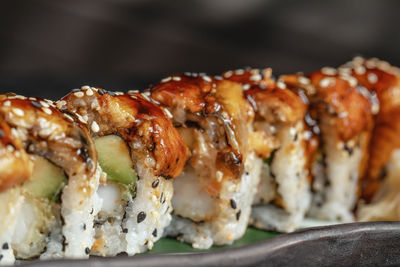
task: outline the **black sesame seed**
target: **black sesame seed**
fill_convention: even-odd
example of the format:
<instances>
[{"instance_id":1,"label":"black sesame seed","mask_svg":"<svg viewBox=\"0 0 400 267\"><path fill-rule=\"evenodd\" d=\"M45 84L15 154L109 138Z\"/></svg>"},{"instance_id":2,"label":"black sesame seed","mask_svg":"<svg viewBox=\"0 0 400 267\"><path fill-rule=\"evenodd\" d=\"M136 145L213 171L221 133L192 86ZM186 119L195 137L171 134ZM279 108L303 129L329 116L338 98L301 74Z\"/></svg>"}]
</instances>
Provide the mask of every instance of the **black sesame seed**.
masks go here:
<instances>
[{"instance_id":1,"label":"black sesame seed","mask_svg":"<svg viewBox=\"0 0 400 267\"><path fill-rule=\"evenodd\" d=\"M249 172L246 171L245 174L247 177L249 174Z\"/></svg>"},{"instance_id":2,"label":"black sesame seed","mask_svg":"<svg viewBox=\"0 0 400 267\"><path fill-rule=\"evenodd\" d=\"M4 250L8 250L9 248L9 246L7 242L3 244L2 249Z\"/></svg>"},{"instance_id":3,"label":"black sesame seed","mask_svg":"<svg viewBox=\"0 0 400 267\"><path fill-rule=\"evenodd\" d=\"M85 248L85 252L88 256L90 253L90 248L88 247Z\"/></svg>"},{"instance_id":4,"label":"black sesame seed","mask_svg":"<svg viewBox=\"0 0 400 267\"><path fill-rule=\"evenodd\" d=\"M103 95L107 92L105 90L101 89L99 89L98 92L100 95Z\"/></svg>"},{"instance_id":5,"label":"black sesame seed","mask_svg":"<svg viewBox=\"0 0 400 267\"><path fill-rule=\"evenodd\" d=\"M41 108L43 106L39 103L34 101L30 101L31 105L37 108Z\"/></svg>"},{"instance_id":6,"label":"black sesame seed","mask_svg":"<svg viewBox=\"0 0 400 267\"><path fill-rule=\"evenodd\" d=\"M0 260L4 257L2 256L4 255L0 254Z\"/></svg>"},{"instance_id":7,"label":"black sesame seed","mask_svg":"<svg viewBox=\"0 0 400 267\"><path fill-rule=\"evenodd\" d=\"M152 233L153 236L156 237L157 237L157 229L156 227Z\"/></svg>"},{"instance_id":8,"label":"black sesame seed","mask_svg":"<svg viewBox=\"0 0 400 267\"><path fill-rule=\"evenodd\" d=\"M94 212L94 208L92 208L90 214L92 215Z\"/></svg>"},{"instance_id":9,"label":"black sesame seed","mask_svg":"<svg viewBox=\"0 0 400 267\"><path fill-rule=\"evenodd\" d=\"M230 199L230 204L233 209L236 209L237 207L237 205L234 199Z\"/></svg>"},{"instance_id":10,"label":"black sesame seed","mask_svg":"<svg viewBox=\"0 0 400 267\"><path fill-rule=\"evenodd\" d=\"M159 184L159 179L158 179L154 181L153 180L152 187L152 188L156 188Z\"/></svg>"},{"instance_id":11,"label":"black sesame seed","mask_svg":"<svg viewBox=\"0 0 400 267\"><path fill-rule=\"evenodd\" d=\"M86 230L86 224L84 222L83 226L83 230Z\"/></svg>"},{"instance_id":12,"label":"black sesame seed","mask_svg":"<svg viewBox=\"0 0 400 267\"><path fill-rule=\"evenodd\" d=\"M144 245L147 246L148 245L148 241L147 239Z\"/></svg>"},{"instance_id":13,"label":"black sesame seed","mask_svg":"<svg viewBox=\"0 0 400 267\"><path fill-rule=\"evenodd\" d=\"M236 214L236 219L239 220L240 219L241 211L240 209Z\"/></svg>"},{"instance_id":14,"label":"black sesame seed","mask_svg":"<svg viewBox=\"0 0 400 267\"><path fill-rule=\"evenodd\" d=\"M126 228L125 228L121 231L124 233L128 233L128 229Z\"/></svg>"},{"instance_id":15,"label":"black sesame seed","mask_svg":"<svg viewBox=\"0 0 400 267\"><path fill-rule=\"evenodd\" d=\"M140 223L145 220L146 216L146 213L142 211L137 215L137 223Z\"/></svg>"},{"instance_id":16,"label":"black sesame seed","mask_svg":"<svg viewBox=\"0 0 400 267\"><path fill-rule=\"evenodd\" d=\"M163 202L164 193L162 191L160 198L160 203L164 203Z\"/></svg>"},{"instance_id":17,"label":"black sesame seed","mask_svg":"<svg viewBox=\"0 0 400 267\"><path fill-rule=\"evenodd\" d=\"M111 96L115 96L115 93L110 91L107 91L107 93Z\"/></svg>"},{"instance_id":18,"label":"black sesame seed","mask_svg":"<svg viewBox=\"0 0 400 267\"><path fill-rule=\"evenodd\" d=\"M0 137L5 137L5 136L4 132L0 129Z\"/></svg>"},{"instance_id":19,"label":"black sesame seed","mask_svg":"<svg viewBox=\"0 0 400 267\"><path fill-rule=\"evenodd\" d=\"M294 137L294 141L297 141L298 137L298 136L297 132Z\"/></svg>"}]
</instances>

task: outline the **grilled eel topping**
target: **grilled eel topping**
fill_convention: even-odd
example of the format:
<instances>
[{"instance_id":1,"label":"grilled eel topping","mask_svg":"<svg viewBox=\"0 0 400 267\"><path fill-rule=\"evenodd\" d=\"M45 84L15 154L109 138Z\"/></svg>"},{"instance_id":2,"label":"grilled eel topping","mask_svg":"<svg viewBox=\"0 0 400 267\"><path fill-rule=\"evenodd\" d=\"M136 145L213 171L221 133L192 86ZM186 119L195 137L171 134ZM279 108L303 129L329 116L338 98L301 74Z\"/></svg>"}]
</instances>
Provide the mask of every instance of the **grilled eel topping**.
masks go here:
<instances>
[{"instance_id":1,"label":"grilled eel topping","mask_svg":"<svg viewBox=\"0 0 400 267\"><path fill-rule=\"evenodd\" d=\"M3 160L13 161L7 172L1 172L0 185L0 190L2 191L21 182L29 179L32 171L26 152L44 157L56 165L62 168L70 178L75 176L79 173L84 174L84 180L80 181L80 193L86 195L93 192L90 179L95 171L95 165L97 158L92 141L86 129L80 123L75 121L72 117L58 111L52 101L39 98L25 97L17 95L0 95L0 116L2 133L5 137L1 137L3 145L7 144L7 152L2 149L2 153L12 153L12 155ZM24 168L20 168L20 162L25 162ZM12 170L17 170L11 175L7 175ZM23 176L14 174L23 172Z\"/></svg>"},{"instance_id":2,"label":"grilled eel topping","mask_svg":"<svg viewBox=\"0 0 400 267\"><path fill-rule=\"evenodd\" d=\"M242 89L240 84L218 78L214 78L206 75L190 74L176 75L164 79L159 83L150 87L151 97L163 106L169 109L173 115L173 121L191 151L191 162L196 171L205 180L204 185L208 194L217 195L221 185L221 179L216 177L217 173L223 173L223 179L235 179L241 176L244 168L244 164L248 149L247 140L249 124L254 116L250 106L243 99Z\"/></svg>"},{"instance_id":3,"label":"grilled eel topping","mask_svg":"<svg viewBox=\"0 0 400 267\"><path fill-rule=\"evenodd\" d=\"M178 176L181 172L188 156L188 150L179 134L173 126L167 114L159 107L150 101L147 96L133 91L128 94L107 91L103 89L85 86L80 89L76 90L62 98L56 105L63 111L76 113L80 120L88 125L91 135L95 137L102 135L116 134L123 138L134 152L131 156L134 162L139 161L144 162L147 167L155 169L155 174L167 178L173 178Z\"/></svg>"},{"instance_id":4,"label":"grilled eel topping","mask_svg":"<svg viewBox=\"0 0 400 267\"><path fill-rule=\"evenodd\" d=\"M376 114L375 119L375 123L370 144L369 151L370 156L366 173L362 182L362 197L369 202L381 186L386 173L385 165L389 160L394 150L400 147L400 140L398 137L400 133L400 121L398 121L400 114L400 103L399 99L400 93L400 69L392 66L388 63L374 58L366 60L357 56L350 62L341 67L342 71L349 71L357 79L359 84L364 87L377 97L379 102L375 100L374 114Z\"/></svg>"}]
</instances>

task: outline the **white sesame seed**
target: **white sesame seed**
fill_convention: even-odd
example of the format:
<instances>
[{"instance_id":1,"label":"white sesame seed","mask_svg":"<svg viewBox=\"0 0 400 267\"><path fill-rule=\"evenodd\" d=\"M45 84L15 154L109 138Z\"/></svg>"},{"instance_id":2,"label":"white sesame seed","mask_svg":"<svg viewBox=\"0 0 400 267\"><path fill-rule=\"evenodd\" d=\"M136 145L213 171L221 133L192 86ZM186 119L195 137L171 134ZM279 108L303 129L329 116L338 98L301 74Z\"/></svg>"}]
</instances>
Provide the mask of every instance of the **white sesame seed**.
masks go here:
<instances>
[{"instance_id":1,"label":"white sesame seed","mask_svg":"<svg viewBox=\"0 0 400 267\"><path fill-rule=\"evenodd\" d=\"M75 92L74 95L79 98L83 97L84 95L84 93L80 91L81 92Z\"/></svg>"},{"instance_id":2,"label":"white sesame seed","mask_svg":"<svg viewBox=\"0 0 400 267\"><path fill-rule=\"evenodd\" d=\"M373 84L377 82L378 80L378 79L377 75L373 73L369 73L367 77L367 78L369 82L369 83Z\"/></svg>"},{"instance_id":3,"label":"white sesame seed","mask_svg":"<svg viewBox=\"0 0 400 267\"><path fill-rule=\"evenodd\" d=\"M88 88L86 92L87 97L88 96L92 96L94 94L92 89Z\"/></svg>"},{"instance_id":4,"label":"white sesame seed","mask_svg":"<svg viewBox=\"0 0 400 267\"><path fill-rule=\"evenodd\" d=\"M163 83L170 81L172 78L173 77L168 77L163 79L160 81Z\"/></svg>"},{"instance_id":5,"label":"white sesame seed","mask_svg":"<svg viewBox=\"0 0 400 267\"><path fill-rule=\"evenodd\" d=\"M51 115L52 113L51 109L44 107L42 107L42 109L46 114Z\"/></svg>"},{"instance_id":6,"label":"white sesame seed","mask_svg":"<svg viewBox=\"0 0 400 267\"><path fill-rule=\"evenodd\" d=\"M24 116L24 111L18 108L12 108L12 112L18 116Z\"/></svg>"},{"instance_id":7,"label":"white sesame seed","mask_svg":"<svg viewBox=\"0 0 400 267\"><path fill-rule=\"evenodd\" d=\"M342 75L351 75L351 68L347 67L340 67L338 70L339 74Z\"/></svg>"},{"instance_id":8,"label":"white sesame seed","mask_svg":"<svg viewBox=\"0 0 400 267\"><path fill-rule=\"evenodd\" d=\"M202 79L206 82L212 82L211 78L209 76L205 75L206 76L202 76Z\"/></svg>"},{"instance_id":9,"label":"white sesame seed","mask_svg":"<svg viewBox=\"0 0 400 267\"><path fill-rule=\"evenodd\" d=\"M11 106L11 102L8 100L4 102L4 106L8 106L7 107Z\"/></svg>"},{"instance_id":10,"label":"white sesame seed","mask_svg":"<svg viewBox=\"0 0 400 267\"><path fill-rule=\"evenodd\" d=\"M290 127L289 131L292 136L294 136L296 133L296 129L294 127Z\"/></svg>"},{"instance_id":11,"label":"white sesame seed","mask_svg":"<svg viewBox=\"0 0 400 267\"><path fill-rule=\"evenodd\" d=\"M97 131L98 133L100 129L99 126L96 121L93 121L91 125L91 127L92 131L97 133Z\"/></svg>"},{"instance_id":12,"label":"white sesame seed","mask_svg":"<svg viewBox=\"0 0 400 267\"><path fill-rule=\"evenodd\" d=\"M86 90L90 89L90 86L86 85L84 86L82 86L81 89Z\"/></svg>"},{"instance_id":13,"label":"white sesame seed","mask_svg":"<svg viewBox=\"0 0 400 267\"><path fill-rule=\"evenodd\" d=\"M298 78L299 83L303 85L307 85L310 84L310 81L307 77L301 76Z\"/></svg>"},{"instance_id":14,"label":"white sesame seed","mask_svg":"<svg viewBox=\"0 0 400 267\"><path fill-rule=\"evenodd\" d=\"M282 81L278 81L277 83L277 87L281 89L286 89L286 84Z\"/></svg>"},{"instance_id":15,"label":"white sesame seed","mask_svg":"<svg viewBox=\"0 0 400 267\"><path fill-rule=\"evenodd\" d=\"M221 171L217 171L216 173L216 177L218 182L221 182L223 177L223 173Z\"/></svg>"},{"instance_id":16,"label":"white sesame seed","mask_svg":"<svg viewBox=\"0 0 400 267\"><path fill-rule=\"evenodd\" d=\"M149 97L150 96L146 96L148 95L141 93L143 94L141 94L144 99L148 101L151 101Z\"/></svg>"},{"instance_id":17,"label":"white sesame seed","mask_svg":"<svg viewBox=\"0 0 400 267\"><path fill-rule=\"evenodd\" d=\"M218 75L213 77L217 80L222 80L223 79L222 76L221 76Z\"/></svg>"},{"instance_id":18,"label":"white sesame seed","mask_svg":"<svg viewBox=\"0 0 400 267\"><path fill-rule=\"evenodd\" d=\"M44 101L40 101L40 104L43 106L48 108L49 106L49 104L48 103Z\"/></svg>"},{"instance_id":19,"label":"white sesame seed","mask_svg":"<svg viewBox=\"0 0 400 267\"><path fill-rule=\"evenodd\" d=\"M32 101L36 101L36 98L34 97L29 97L28 99Z\"/></svg>"},{"instance_id":20,"label":"white sesame seed","mask_svg":"<svg viewBox=\"0 0 400 267\"><path fill-rule=\"evenodd\" d=\"M128 93L139 93L139 90L129 90Z\"/></svg>"},{"instance_id":21,"label":"white sesame seed","mask_svg":"<svg viewBox=\"0 0 400 267\"><path fill-rule=\"evenodd\" d=\"M64 116L65 117L71 121L74 121L72 117L71 116L67 114L63 114Z\"/></svg>"},{"instance_id":22,"label":"white sesame seed","mask_svg":"<svg viewBox=\"0 0 400 267\"><path fill-rule=\"evenodd\" d=\"M173 118L173 116L171 112L168 110L170 109L164 108L164 110L166 114L169 118Z\"/></svg>"},{"instance_id":23,"label":"white sesame seed","mask_svg":"<svg viewBox=\"0 0 400 267\"><path fill-rule=\"evenodd\" d=\"M7 145L7 147L6 147L9 152L12 152L16 149L11 145Z\"/></svg>"},{"instance_id":24,"label":"white sesame seed","mask_svg":"<svg viewBox=\"0 0 400 267\"><path fill-rule=\"evenodd\" d=\"M236 71L235 69L235 74L240 75L244 74L244 70L242 69L237 69Z\"/></svg>"},{"instance_id":25,"label":"white sesame seed","mask_svg":"<svg viewBox=\"0 0 400 267\"><path fill-rule=\"evenodd\" d=\"M331 67L323 67L321 70L322 73L326 75L335 75L337 74L337 70Z\"/></svg>"},{"instance_id":26,"label":"white sesame seed","mask_svg":"<svg viewBox=\"0 0 400 267\"><path fill-rule=\"evenodd\" d=\"M222 75L226 78L230 78L233 74L233 72L232 71L228 71L226 72Z\"/></svg>"},{"instance_id":27,"label":"white sesame seed","mask_svg":"<svg viewBox=\"0 0 400 267\"><path fill-rule=\"evenodd\" d=\"M324 88L330 86L330 85L334 80L331 78L324 78L320 81L319 85Z\"/></svg>"},{"instance_id":28,"label":"white sesame seed","mask_svg":"<svg viewBox=\"0 0 400 267\"><path fill-rule=\"evenodd\" d=\"M366 71L365 67L361 65L360 66L356 66L354 69L355 73L358 75L363 75Z\"/></svg>"},{"instance_id":29,"label":"white sesame seed","mask_svg":"<svg viewBox=\"0 0 400 267\"><path fill-rule=\"evenodd\" d=\"M249 79L252 81L253 81L257 82L261 80L262 78L260 74L254 74L252 75L251 75Z\"/></svg>"},{"instance_id":30,"label":"white sesame seed","mask_svg":"<svg viewBox=\"0 0 400 267\"><path fill-rule=\"evenodd\" d=\"M377 64L377 61L372 59L368 60L365 62L366 67L370 69L376 68Z\"/></svg>"},{"instance_id":31,"label":"white sesame seed","mask_svg":"<svg viewBox=\"0 0 400 267\"><path fill-rule=\"evenodd\" d=\"M245 84L241 87L243 87L243 90L249 90L250 88L250 84Z\"/></svg>"},{"instance_id":32,"label":"white sesame seed","mask_svg":"<svg viewBox=\"0 0 400 267\"><path fill-rule=\"evenodd\" d=\"M117 91L113 93L115 93L115 95L123 95L125 93L118 91Z\"/></svg>"},{"instance_id":33,"label":"white sesame seed","mask_svg":"<svg viewBox=\"0 0 400 267\"><path fill-rule=\"evenodd\" d=\"M171 79L174 81L181 81L181 77L177 76L175 76Z\"/></svg>"}]
</instances>

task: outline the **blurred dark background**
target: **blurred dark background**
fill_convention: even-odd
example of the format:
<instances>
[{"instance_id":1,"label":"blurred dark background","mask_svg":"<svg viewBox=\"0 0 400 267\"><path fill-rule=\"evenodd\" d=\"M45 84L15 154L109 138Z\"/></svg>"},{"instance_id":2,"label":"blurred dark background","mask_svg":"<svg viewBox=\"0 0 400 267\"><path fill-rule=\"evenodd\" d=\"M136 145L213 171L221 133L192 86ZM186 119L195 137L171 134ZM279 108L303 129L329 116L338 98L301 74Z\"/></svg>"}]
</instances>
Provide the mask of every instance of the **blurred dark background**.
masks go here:
<instances>
[{"instance_id":1,"label":"blurred dark background","mask_svg":"<svg viewBox=\"0 0 400 267\"><path fill-rule=\"evenodd\" d=\"M357 55L374 56L387 60L400 66L400 36L399 32L400 18L400 1L368 0L322 1L249 0L243 1L225 0L169 1L155 0L51 1L20 1L0 1L0 93L12 91L27 95L35 95L54 99L62 96L70 89L88 84L114 90L142 89L167 75L187 71L218 74L225 70L248 66L257 67L271 66L276 74L300 71L308 71L328 65L337 66Z\"/></svg>"}]
</instances>

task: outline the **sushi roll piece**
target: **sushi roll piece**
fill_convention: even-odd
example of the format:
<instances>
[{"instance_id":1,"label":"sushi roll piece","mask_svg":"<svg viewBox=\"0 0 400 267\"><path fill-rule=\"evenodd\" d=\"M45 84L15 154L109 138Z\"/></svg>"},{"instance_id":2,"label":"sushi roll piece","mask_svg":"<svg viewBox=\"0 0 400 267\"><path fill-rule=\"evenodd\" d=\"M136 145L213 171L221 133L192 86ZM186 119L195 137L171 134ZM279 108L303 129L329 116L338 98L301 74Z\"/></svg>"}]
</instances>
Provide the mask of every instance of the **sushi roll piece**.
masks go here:
<instances>
[{"instance_id":1,"label":"sushi roll piece","mask_svg":"<svg viewBox=\"0 0 400 267\"><path fill-rule=\"evenodd\" d=\"M187 73L163 78L161 82L149 88L152 98L170 111L175 126L185 141L191 153L188 161L180 178L174 181L174 195L172 201L174 212L174 217L167 234L185 242L191 243L194 248L207 249L213 244L218 245L230 244L243 235L246 229L251 211L251 205L258 184L261 161L250 148L249 138L254 114L251 108L244 98L241 85L230 81L224 80L220 77L214 78L204 74Z\"/></svg>"},{"instance_id":2,"label":"sushi roll piece","mask_svg":"<svg viewBox=\"0 0 400 267\"><path fill-rule=\"evenodd\" d=\"M362 88L374 96L375 101L374 116L375 123L370 144L369 151L370 155L365 175L361 183L361 202L358 211L358 219L362 221L381 220L400 220L400 141L399 137L400 133L400 69L391 65L387 62L375 58L367 59L356 57L350 62L341 67L341 70L350 72L355 77Z\"/></svg>"},{"instance_id":3,"label":"sushi roll piece","mask_svg":"<svg viewBox=\"0 0 400 267\"><path fill-rule=\"evenodd\" d=\"M271 69L260 70L256 69L250 69L243 71L228 71L223 74L224 78L238 82L243 85L245 98L252 106L256 115L253 124L254 132L250 137L258 157L263 160L261 175L257 193L253 202L252 215L252 225L258 228L283 232L291 232L299 227L310 205L311 198L308 165L318 143L304 119L306 115L308 100L304 93L292 91L286 88L286 84L281 81L276 82L271 76Z\"/></svg>"},{"instance_id":4,"label":"sushi roll piece","mask_svg":"<svg viewBox=\"0 0 400 267\"><path fill-rule=\"evenodd\" d=\"M351 222L355 219L353 212L358 198L359 182L364 173L368 156L368 146L373 125L372 110L372 104L368 97L357 88L357 80L348 73L339 72L333 68L325 67L306 76L300 74L296 75L288 75L280 77L291 87L304 88L310 101L309 111L310 115L307 119L318 126L320 134L318 152L311 169L313 177L312 188L313 198L309 214L312 218L328 221L343 222Z\"/></svg>"},{"instance_id":5,"label":"sushi roll piece","mask_svg":"<svg viewBox=\"0 0 400 267\"><path fill-rule=\"evenodd\" d=\"M70 258L84 258L88 257L86 250L91 247L94 240L93 220L96 203L95 195L100 177L95 173L97 158L92 141L85 128L71 117L65 115L58 111L52 101L41 99L10 94L0 96L0 200L2 204L0 210L0 264L12 264L15 258L20 259L29 259L38 256L46 250L53 250L54 242L50 241L50 233L59 233L59 250L58 254ZM85 229L81 228L86 225Z\"/></svg>"},{"instance_id":6,"label":"sushi roll piece","mask_svg":"<svg viewBox=\"0 0 400 267\"><path fill-rule=\"evenodd\" d=\"M166 111L156 105L145 95L135 92L128 94L108 91L98 88L85 86L75 90L60 100L57 104L62 111L76 114L88 127L94 142L102 175L98 194L103 203L102 207L95 219L96 240L91 249L91 255L112 256L122 252L132 255L152 248L153 244L162 236L165 228L171 222L171 201L173 194L172 184L175 177L179 176L188 157L188 150L180 136L173 126Z\"/></svg>"}]
</instances>

